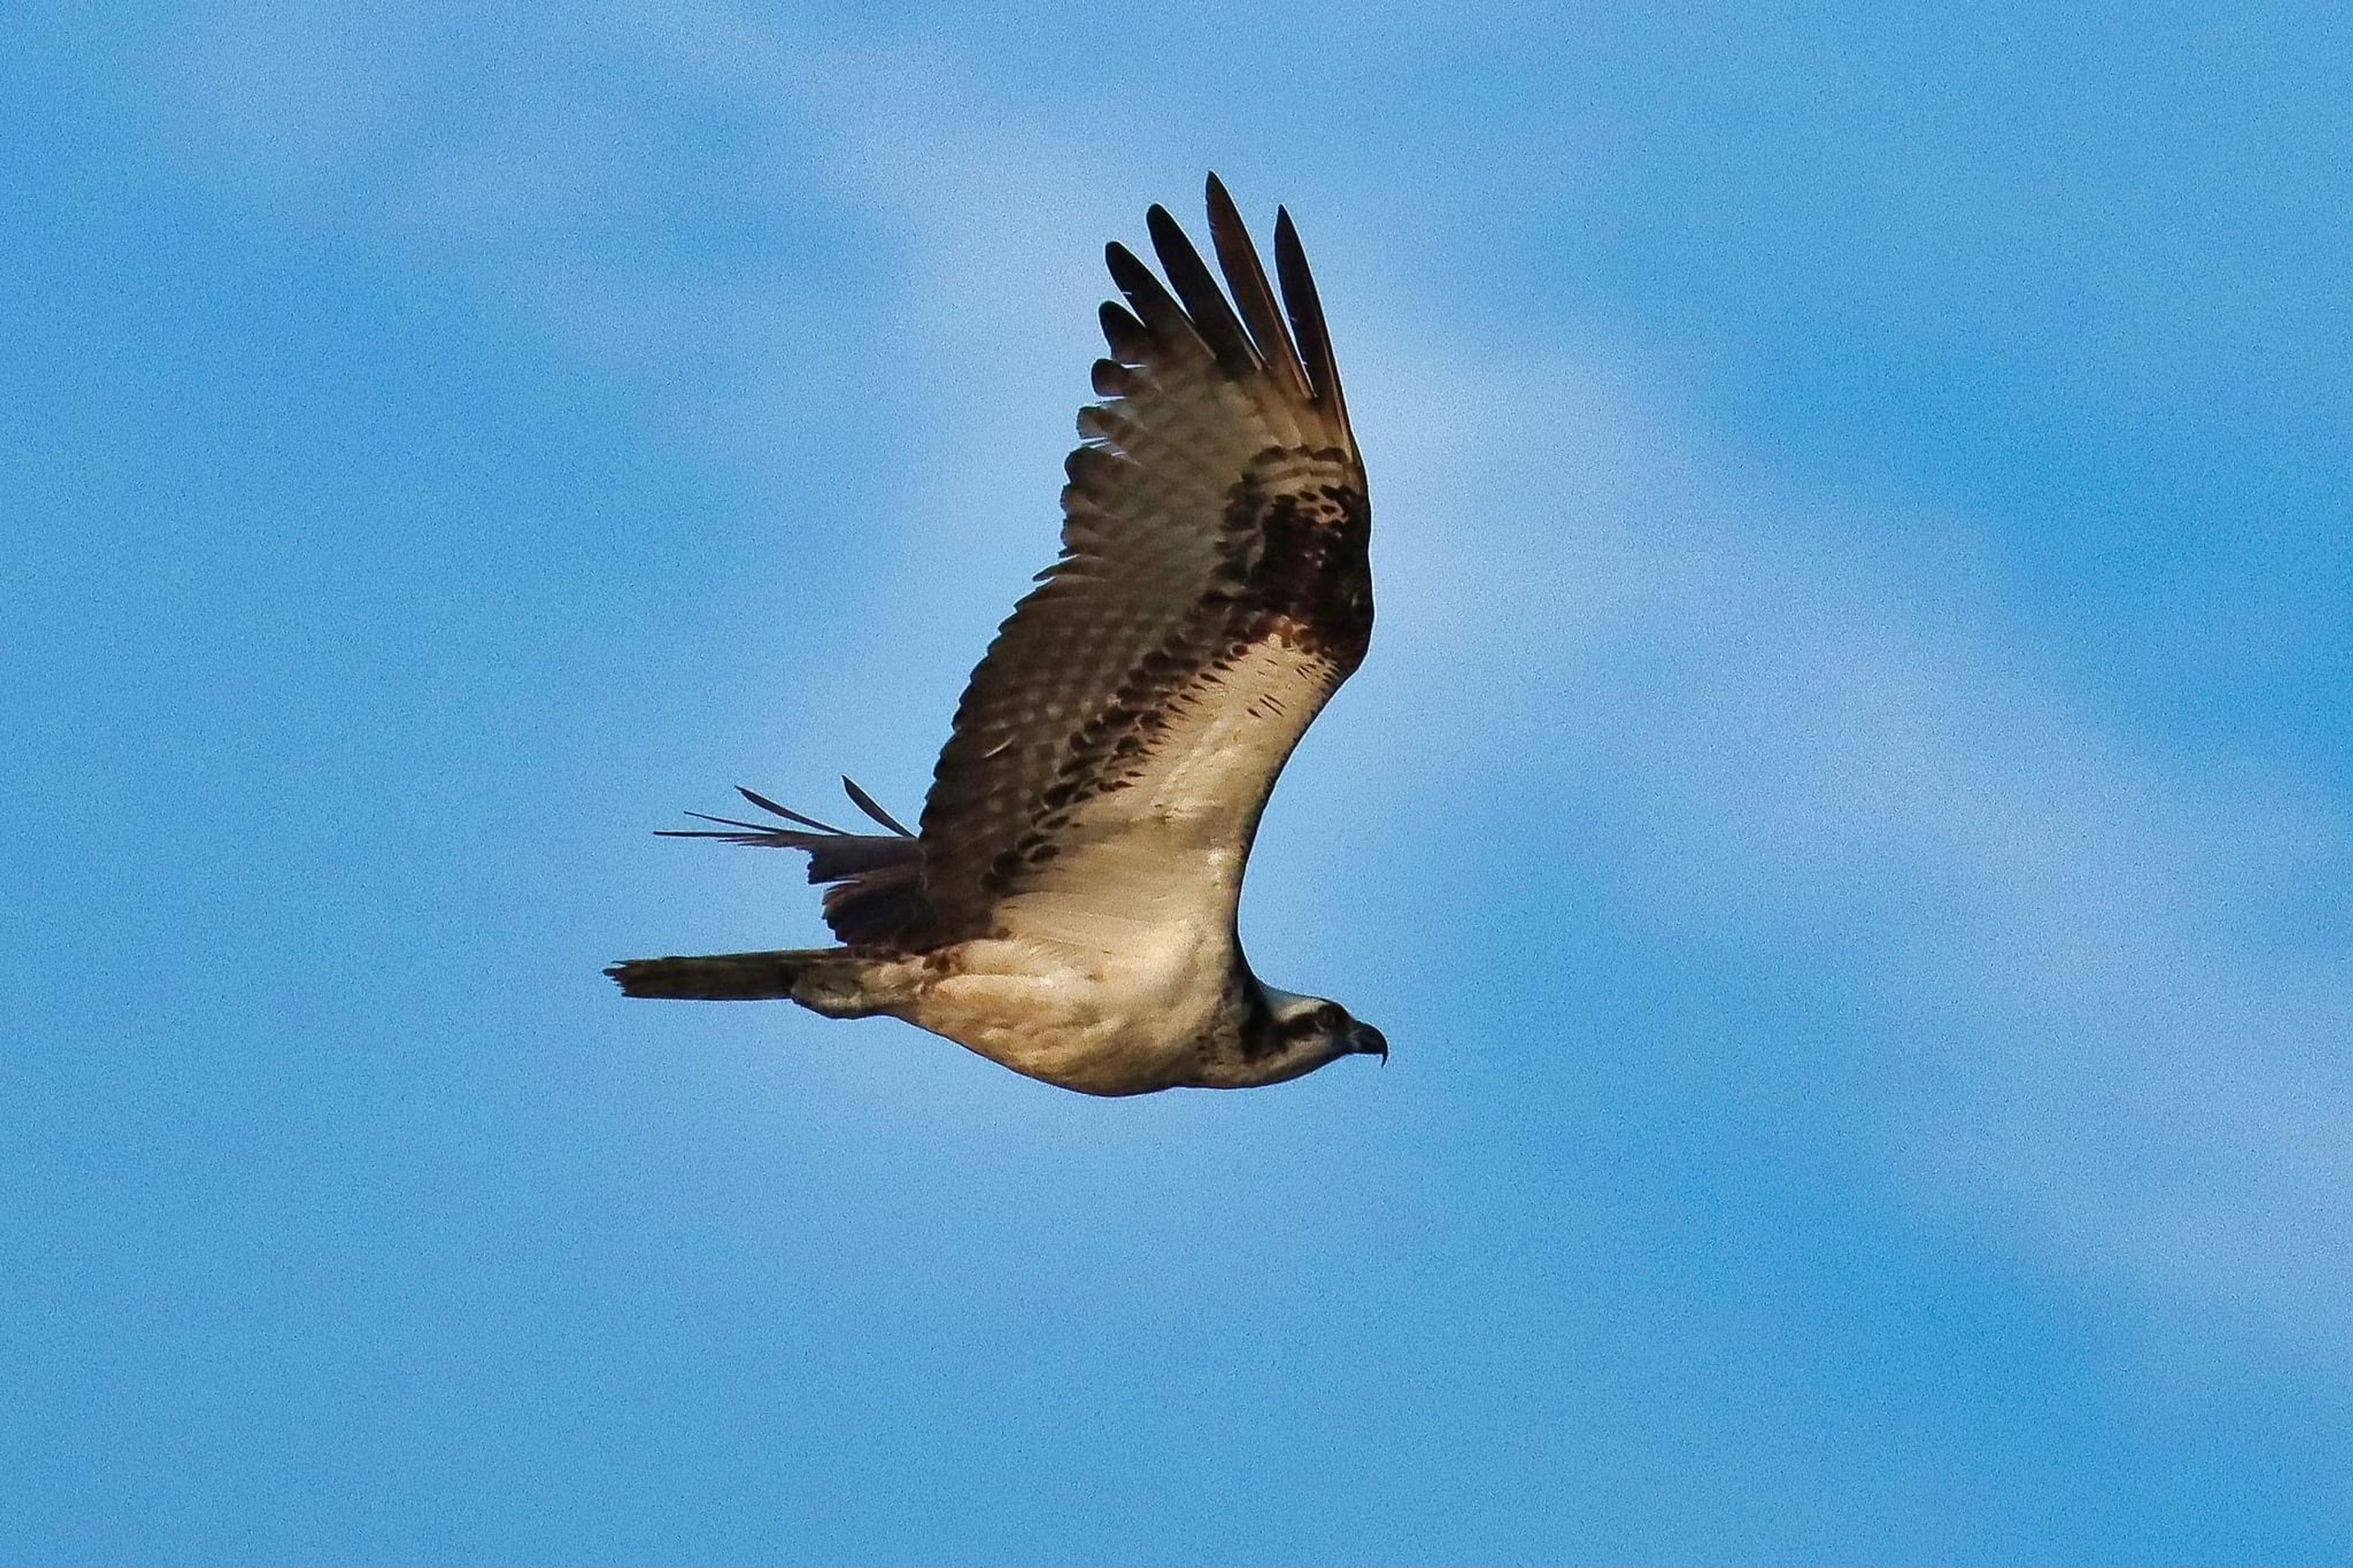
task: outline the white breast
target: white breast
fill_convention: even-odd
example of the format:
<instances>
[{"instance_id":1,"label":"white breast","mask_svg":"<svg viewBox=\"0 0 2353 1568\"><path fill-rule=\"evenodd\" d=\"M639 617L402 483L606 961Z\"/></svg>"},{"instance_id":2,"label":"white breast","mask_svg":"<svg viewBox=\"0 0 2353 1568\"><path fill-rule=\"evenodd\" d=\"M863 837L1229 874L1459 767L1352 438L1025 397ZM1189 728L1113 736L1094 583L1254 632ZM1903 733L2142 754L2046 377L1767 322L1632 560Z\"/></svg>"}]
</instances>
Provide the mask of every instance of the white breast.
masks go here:
<instances>
[{"instance_id":1,"label":"white breast","mask_svg":"<svg viewBox=\"0 0 2353 1568\"><path fill-rule=\"evenodd\" d=\"M1336 680L1328 661L1271 639L1173 697L1147 751L1123 772L1123 786L1089 798L1052 837L1058 853L996 908L996 935L941 953L943 973L902 1016L1024 1074L1093 1093L1148 1092L1191 1077L1204 1038L1218 1026L1236 964L1234 918L1250 838L1271 782Z\"/></svg>"},{"instance_id":2,"label":"white breast","mask_svg":"<svg viewBox=\"0 0 2353 1568\"><path fill-rule=\"evenodd\" d=\"M1192 1078L1204 1037L1217 1018L1231 959L1229 940L1190 940L1176 927L1142 928L1124 952L1074 947L1032 938L987 939L963 943L938 955L939 972L899 1016L1028 1076L1099 1095L1150 1092Z\"/></svg>"}]
</instances>

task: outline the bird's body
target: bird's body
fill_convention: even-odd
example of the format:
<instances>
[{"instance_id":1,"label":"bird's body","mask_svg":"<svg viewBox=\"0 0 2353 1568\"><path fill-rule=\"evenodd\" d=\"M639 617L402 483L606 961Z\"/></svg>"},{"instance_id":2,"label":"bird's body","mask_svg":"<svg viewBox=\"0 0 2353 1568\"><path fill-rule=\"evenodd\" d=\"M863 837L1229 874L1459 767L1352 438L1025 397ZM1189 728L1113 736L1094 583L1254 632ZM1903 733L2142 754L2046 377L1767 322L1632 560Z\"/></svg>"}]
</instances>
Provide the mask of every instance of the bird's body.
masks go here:
<instances>
[{"instance_id":1,"label":"bird's body","mask_svg":"<svg viewBox=\"0 0 2353 1568\"><path fill-rule=\"evenodd\" d=\"M1274 1083L1387 1044L1335 1004L1262 986L1241 955L1234 921L1248 853L1274 779L1315 714L1362 658L1372 628L1368 501L1318 301L1286 215L1278 220L1276 250L1290 331L1230 202L1211 179L1210 224L1232 303L1165 210L1152 210L1152 236L1175 294L1117 245L1107 258L1133 310L1103 308L1113 357L1100 362L1064 495L1064 552L1008 622L969 684L915 835L851 786L852 798L889 833L848 834L744 792L785 826L725 821L701 835L807 851L841 948L626 962L609 971L631 995L792 999L829 1016L899 1016L1037 1079L1098 1095Z\"/></svg>"},{"instance_id":2,"label":"bird's body","mask_svg":"<svg viewBox=\"0 0 2353 1568\"><path fill-rule=\"evenodd\" d=\"M1226 944L1166 925L1121 931L1135 940L1076 942L1043 935L976 940L907 963L917 970L911 1002L889 1011L1027 1076L1088 1093L1127 1094L1200 1082L1216 1071L1220 1044L1239 1038L1240 997L1229 983L1232 964Z\"/></svg>"}]
</instances>

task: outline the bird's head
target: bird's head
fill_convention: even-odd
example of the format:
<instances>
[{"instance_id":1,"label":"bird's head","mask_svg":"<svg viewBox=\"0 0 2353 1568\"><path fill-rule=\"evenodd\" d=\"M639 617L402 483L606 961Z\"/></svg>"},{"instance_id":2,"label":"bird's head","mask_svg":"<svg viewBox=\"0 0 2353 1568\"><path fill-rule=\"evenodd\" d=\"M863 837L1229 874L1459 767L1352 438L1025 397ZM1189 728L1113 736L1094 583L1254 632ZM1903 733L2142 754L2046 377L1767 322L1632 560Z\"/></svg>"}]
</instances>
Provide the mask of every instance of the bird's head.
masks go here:
<instances>
[{"instance_id":1,"label":"bird's head","mask_svg":"<svg viewBox=\"0 0 2353 1568\"><path fill-rule=\"evenodd\" d=\"M1388 1055L1388 1044L1379 1030L1354 1017L1340 1004L1324 998L1290 994L1267 988L1270 1016L1266 1033L1270 1047L1261 1064L1269 1075L1261 1081L1273 1082L1303 1075L1347 1055L1377 1055L1385 1064Z\"/></svg>"}]
</instances>

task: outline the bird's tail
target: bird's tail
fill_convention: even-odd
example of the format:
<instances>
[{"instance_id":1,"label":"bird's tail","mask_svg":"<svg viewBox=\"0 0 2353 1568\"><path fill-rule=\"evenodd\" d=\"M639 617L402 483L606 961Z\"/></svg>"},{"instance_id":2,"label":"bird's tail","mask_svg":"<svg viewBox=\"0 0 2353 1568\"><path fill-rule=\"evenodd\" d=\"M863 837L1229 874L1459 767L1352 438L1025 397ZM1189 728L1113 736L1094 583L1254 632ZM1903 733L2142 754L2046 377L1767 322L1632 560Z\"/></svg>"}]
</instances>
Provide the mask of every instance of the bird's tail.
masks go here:
<instances>
[{"instance_id":1,"label":"bird's tail","mask_svg":"<svg viewBox=\"0 0 2353 1568\"><path fill-rule=\"evenodd\" d=\"M627 996L645 998L721 1000L791 999L795 984L814 965L840 955L840 949L811 949L695 956L679 956L620 961L603 972L617 982Z\"/></svg>"}]
</instances>

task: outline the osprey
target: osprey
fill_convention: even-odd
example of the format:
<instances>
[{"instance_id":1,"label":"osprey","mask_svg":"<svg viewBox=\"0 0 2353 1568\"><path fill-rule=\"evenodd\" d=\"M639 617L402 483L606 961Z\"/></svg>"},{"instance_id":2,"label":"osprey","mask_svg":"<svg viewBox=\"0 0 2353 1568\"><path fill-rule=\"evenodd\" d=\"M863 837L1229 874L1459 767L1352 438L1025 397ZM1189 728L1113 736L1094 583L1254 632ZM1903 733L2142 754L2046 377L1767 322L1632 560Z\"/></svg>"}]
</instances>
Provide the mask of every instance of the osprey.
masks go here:
<instances>
[{"instance_id":1,"label":"osprey","mask_svg":"<svg viewBox=\"0 0 2353 1568\"><path fill-rule=\"evenodd\" d=\"M1388 1054L1383 1036L1334 1002L1262 985L1241 953L1236 921L1245 863L1273 783L1310 722L1365 656L1373 623L1367 492L1318 297L1290 217L1279 210L1274 235L1282 307L1231 199L1213 174L1207 187L1209 230L1227 290L1164 207L1146 218L1166 284L1117 242L1105 250L1111 277L1127 301L1100 308L1111 357L1098 360L1062 494L1061 553L1005 624L966 687L914 833L845 778L850 799L884 831L849 833L741 790L774 824L703 816L717 826L672 833L806 852L838 948L622 961L607 971L631 997L789 1000L829 1017L894 1016L1036 1079L1095 1095L1132 1095L1176 1087L1244 1088L1287 1081L1348 1054Z\"/></svg>"}]
</instances>

